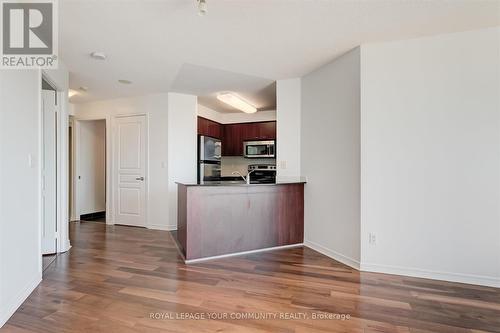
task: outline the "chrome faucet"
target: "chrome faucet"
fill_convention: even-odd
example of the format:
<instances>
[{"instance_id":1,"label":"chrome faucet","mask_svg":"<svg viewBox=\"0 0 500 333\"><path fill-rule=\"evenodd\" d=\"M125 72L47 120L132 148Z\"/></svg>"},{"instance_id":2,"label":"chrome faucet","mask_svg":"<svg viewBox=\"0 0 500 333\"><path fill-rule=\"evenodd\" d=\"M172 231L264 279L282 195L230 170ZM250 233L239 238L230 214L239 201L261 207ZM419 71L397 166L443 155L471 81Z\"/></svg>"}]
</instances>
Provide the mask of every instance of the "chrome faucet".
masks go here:
<instances>
[{"instance_id":1,"label":"chrome faucet","mask_svg":"<svg viewBox=\"0 0 500 333\"><path fill-rule=\"evenodd\" d=\"M250 174L254 171L256 170L252 170L247 173L246 177L242 175L239 171L236 171L232 172L232 175L239 175L246 183L248 186L250 183Z\"/></svg>"}]
</instances>

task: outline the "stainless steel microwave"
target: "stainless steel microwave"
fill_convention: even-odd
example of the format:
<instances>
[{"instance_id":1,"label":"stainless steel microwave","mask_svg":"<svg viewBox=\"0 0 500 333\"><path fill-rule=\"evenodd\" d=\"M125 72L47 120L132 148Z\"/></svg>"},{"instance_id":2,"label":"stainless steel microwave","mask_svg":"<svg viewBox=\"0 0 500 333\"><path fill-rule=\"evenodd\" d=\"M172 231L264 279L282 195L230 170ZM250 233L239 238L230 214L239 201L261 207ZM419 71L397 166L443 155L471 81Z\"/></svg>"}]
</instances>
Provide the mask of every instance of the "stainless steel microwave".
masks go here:
<instances>
[{"instance_id":1,"label":"stainless steel microwave","mask_svg":"<svg viewBox=\"0 0 500 333\"><path fill-rule=\"evenodd\" d=\"M275 140L267 140L265 141L247 141L243 142L243 150L245 158L275 158L276 155L275 150Z\"/></svg>"}]
</instances>

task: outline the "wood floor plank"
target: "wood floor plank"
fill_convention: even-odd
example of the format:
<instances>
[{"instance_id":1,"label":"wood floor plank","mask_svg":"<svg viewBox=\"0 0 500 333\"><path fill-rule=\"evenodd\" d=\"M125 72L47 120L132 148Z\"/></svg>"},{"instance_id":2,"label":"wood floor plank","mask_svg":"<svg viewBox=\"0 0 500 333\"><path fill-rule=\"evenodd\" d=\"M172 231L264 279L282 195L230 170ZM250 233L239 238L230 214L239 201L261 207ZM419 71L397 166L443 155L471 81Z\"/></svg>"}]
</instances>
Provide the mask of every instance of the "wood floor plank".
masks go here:
<instances>
[{"instance_id":1,"label":"wood floor plank","mask_svg":"<svg viewBox=\"0 0 500 333\"><path fill-rule=\"evenodd\" d=\"M401 276L359 272L307 248L298 248L255 254L185 265L170 232L107 225L102 223L82 222L69 225L72 248L68 253L60 255L46 270L42 282L0 331L16 333L77 332L261 332L312 333L337 332L360 333L375 332L398 333L427 333L431 332L462 333L500 332L500 289ZM232 316L262 313L279 316L275 318L237 318ZM183 315L205 315L205 319L174 318Z\"/></svg>"}]
</instances>

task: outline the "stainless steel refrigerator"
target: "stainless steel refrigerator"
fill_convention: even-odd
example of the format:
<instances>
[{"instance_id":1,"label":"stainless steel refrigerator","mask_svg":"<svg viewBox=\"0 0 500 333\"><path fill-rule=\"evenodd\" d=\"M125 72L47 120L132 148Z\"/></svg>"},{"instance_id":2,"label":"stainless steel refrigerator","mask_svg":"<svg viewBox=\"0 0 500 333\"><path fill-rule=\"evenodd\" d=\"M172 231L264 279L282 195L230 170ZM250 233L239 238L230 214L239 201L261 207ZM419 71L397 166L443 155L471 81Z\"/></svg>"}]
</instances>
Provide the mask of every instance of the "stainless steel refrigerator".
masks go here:
<instances>
[{"instance_id":1,"label":"stainless steel refrigerator","mask_svg":"<svg viewBox=\"0 0 500 333\"><path fill-rule=\"evenodd\" d=\"M198 151L198 183L202 184L210 182L220 181L221 175L221 161L222 145L220 140L218 139L207 136L199 136Z\"/></svg>"}]
</instances>

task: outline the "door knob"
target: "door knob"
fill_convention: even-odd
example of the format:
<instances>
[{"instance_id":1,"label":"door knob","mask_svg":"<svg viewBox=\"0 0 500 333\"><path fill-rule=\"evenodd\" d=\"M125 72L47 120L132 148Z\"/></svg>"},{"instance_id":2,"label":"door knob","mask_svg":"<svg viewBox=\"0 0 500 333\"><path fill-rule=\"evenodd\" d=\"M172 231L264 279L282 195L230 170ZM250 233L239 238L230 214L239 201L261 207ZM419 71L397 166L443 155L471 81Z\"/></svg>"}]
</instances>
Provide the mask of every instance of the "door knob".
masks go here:
<instances>
[{"instance_id":1,"label":"door knob","mask_svg":"<svg viewBox=\"0 0 500 333\"><path fill-rule=\"evenodd\" d=\"M136 178L136 180L140 181L144 181L144 177L140 177Z\"/></svg>"}]
</instances>

